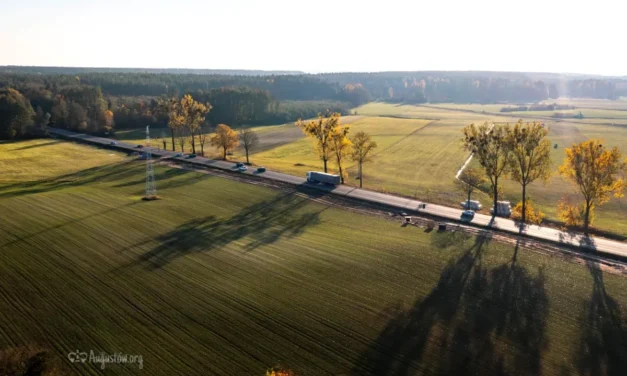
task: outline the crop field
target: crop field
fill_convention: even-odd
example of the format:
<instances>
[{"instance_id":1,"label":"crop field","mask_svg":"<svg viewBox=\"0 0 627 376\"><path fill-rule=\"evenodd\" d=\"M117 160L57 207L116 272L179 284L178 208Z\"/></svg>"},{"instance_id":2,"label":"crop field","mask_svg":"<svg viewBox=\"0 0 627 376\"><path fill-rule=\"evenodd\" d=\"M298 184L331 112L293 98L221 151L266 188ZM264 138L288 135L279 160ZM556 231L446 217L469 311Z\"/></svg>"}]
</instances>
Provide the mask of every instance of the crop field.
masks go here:
<instances>
[{"instance_id":1,"label":"crop field","mask_svg":"<svg viewBox=\"0 0 627 376\"><path fill-rule=\"evenodd\" d=\"M369 375L426 374L573 374L618 375L627 372L626 328L627 283L624 277L603 271L595 264L577 264L525 249L463 234L430 232L383 218L358 214L259 186L163 166L155 168L161 201L140 201L144 183L144 164L119 155L113 163L107 152L83 146L61 143L28 149L31 157L12 161L16 169L34 169L41 163L56 163L62 170L44 169L34 178L19 174L0 184L0 276L0 348L35 343L54 352L71 374L103 374L99 364L67 362L67 353L74 350L143 355L143 370L135 364L107 364L104 373L164 375L181 374L264 375L267 368L279 365L295 370L298 375L343 374ZM75 147L86 166L60 150ZM1 146L0 159L6 160L11 149ZM30 146L40 141L10 144L10 148Z\"/></svg>"}]
</instances>

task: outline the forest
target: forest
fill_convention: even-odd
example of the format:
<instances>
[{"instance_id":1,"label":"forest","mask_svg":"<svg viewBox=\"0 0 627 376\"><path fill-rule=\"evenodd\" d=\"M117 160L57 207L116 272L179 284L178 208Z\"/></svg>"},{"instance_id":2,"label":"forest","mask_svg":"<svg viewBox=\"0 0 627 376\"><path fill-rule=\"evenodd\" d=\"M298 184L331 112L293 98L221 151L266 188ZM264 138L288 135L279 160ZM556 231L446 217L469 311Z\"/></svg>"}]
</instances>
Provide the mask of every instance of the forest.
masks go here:
<instances>
[{"instance_id":1,"label":"forest","mask_svg":"<svg viewBox=\"0 0 627 376\"><path fill-rule=\"evenodd\" d=\"M496 72L403 72L303 74L298 72L231 71L225 70L89 68L41 67L0 67L0 106L5 109L0 120L0 134L5 138L25 136L33 125L47 124L83 132L102 133L148 125L164 125L168 118L158 110L158 101L190 94L198 101L211 104L211 110L207 117L208 125L227 124L234 126L276 124L291 122L327 111L348 114L351 108L375 100L393 103L511 103L520 106L562 96L613 99L627 94L627 79L569 75ZM29 103L31 108L19 109Z\"/></svg>"}]
</instances>

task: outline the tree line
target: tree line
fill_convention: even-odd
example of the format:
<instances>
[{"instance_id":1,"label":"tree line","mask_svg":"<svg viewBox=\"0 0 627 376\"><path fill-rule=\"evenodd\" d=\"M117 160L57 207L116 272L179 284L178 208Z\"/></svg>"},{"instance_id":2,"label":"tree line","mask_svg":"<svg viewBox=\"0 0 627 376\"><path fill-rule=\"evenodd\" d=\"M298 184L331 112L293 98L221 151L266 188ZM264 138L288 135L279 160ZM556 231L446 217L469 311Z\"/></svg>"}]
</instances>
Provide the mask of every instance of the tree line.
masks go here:
<instances>
[{"instance_id":1,"label":"tree line","mask_svg":"<svg viewBox=\"0 0 627 376\"><path fill-rule=\"evenodd\" d=\"M500 183L501 179L507 176L520 184L522 201L514 210L515 215L523 224L527 222L539 223L544 215L527 202L527 187L537 181L547 181L552 174L550 152L551 144L547 138L548 129L540 122L523 123L520 119L515 125L479 125L471 124L463 129L463 147L472 153L482 167L483 171L467 169L459 177L461 187L468 196L468 200L474 188L479 188L486 178L489 182L495 215L497 215L497 202L502 194ZM576 186L583 197L583 201L573 203L566 197L562 198L558 204L558 217L570 226L582 226L587 234L594 217L594 209L608 201L612 196L621 197L626 187L627 159L623 160L618 148L607 148L600 140L593 139L574 144L566 150L566 157L558 172Z\"/></svg>"},{"instance_id":2,"label":"tree line","mask_svg":"<svg viewBox=\"0 0 627 376\"><path fill-rule=\"evenodd\" d=\"M13 87L19 90L26 85L40 85L54 92L58 88L79 83L101 88L105 96L126 96L141 97L180 96L200 90L208 91L225 87L244 87L267 91L274 100L283 101L323 100L345 102L355 106L374 100L409 103L438 102L478 103L535 102L563 96L614 99L627 94L627 80L614 78L581 78L577 76L568 76L545 74L490 72L391 72L369 73L333 73L313 75L297 74L240 75L236 74L175 73L156 73L160 71L132 72L113 70L107 72L64 68L61 74L54 70L35 71L31 68L18 69L14 68L0 72L0 87Z\"/></svg>"}]
</instances>

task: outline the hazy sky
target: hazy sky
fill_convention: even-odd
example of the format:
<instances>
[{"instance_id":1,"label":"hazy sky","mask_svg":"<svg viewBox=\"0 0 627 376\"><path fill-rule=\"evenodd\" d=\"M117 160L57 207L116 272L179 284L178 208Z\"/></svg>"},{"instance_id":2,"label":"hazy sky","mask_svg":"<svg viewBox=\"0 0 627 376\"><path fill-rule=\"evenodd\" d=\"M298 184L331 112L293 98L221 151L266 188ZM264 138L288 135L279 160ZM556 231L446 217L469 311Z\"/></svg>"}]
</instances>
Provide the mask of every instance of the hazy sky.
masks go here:
<instances>
[{"instance_id":1,"label":"hazy sky","mask_svg":"<svg viewBox=\"0 0 627 376\"><path fill-rule=\"evenodd\" d=\"M309 72L407 70L489 70L591 73L610 75L627 75L625 8L620 1L501 1L494 0L426 1L268 0L264 1L244 0L205 1L201 0L107 0L0 0L0 65L32 65L65 66L298 70Z\"/></svg>"}]
</instances>

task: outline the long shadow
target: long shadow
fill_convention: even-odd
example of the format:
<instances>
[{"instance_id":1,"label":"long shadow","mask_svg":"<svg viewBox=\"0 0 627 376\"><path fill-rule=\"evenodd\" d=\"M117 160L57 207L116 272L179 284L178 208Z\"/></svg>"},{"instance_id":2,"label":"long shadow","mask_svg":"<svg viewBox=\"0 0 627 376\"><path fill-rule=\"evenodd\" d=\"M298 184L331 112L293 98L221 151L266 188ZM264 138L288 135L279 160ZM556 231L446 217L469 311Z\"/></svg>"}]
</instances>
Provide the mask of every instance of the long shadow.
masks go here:
<instances>
[{"instance_id":1,"label":"long shadow","mask_svg":"<svg viewBox=\"0 0 627 376\"><path fill-rule=\"evenodd\" d=\"M110 181L127 178L134 175L139 171L132 167L133 161L125 161L113 163L107 165L94 167L75 172L62 175L56 177L27 182L23 182L5 185L0 187L0 197L12 197L38 193L49 192L65 188L89 184L99 181Z\"/></svg>"},{"instance_id":2,"label":"long shadow","mask_svg":"<svg viewBox=\"0 0 627 376\"><path fill-rule=\"evenodd\" d=\"M583 309L583 319L585 323L582 328L581 336L576 351L576 364L580 375L627 375L627 326L624 324L619 304L610 296L606 290L602 271L597 262L587 261L587 267L592 277L593 285L590 300L585 303Z\"/></svg>"},{"instance_id":3,"label":"long shadow","mask_svg":"<svg viewBox=\"0 0 627 376\"><path fill-rule=\"evenodd\" d=\"M489 238L482 235L456 259L450 261L444 269L436 286L425 298L417 300L409 310L396 309L387 325L359 359L353 371L354 375L404 375L416 373L449 375L510 374L539 374L541 369L541 354L548 344L545 335L548 306L542 270L534 277L513 261L491 269L485 267L482 263L482 255ZM513 345L513 351L502 346L503 342Z\"/></svg>"},{"instance_id":4,"label":"long shadow","mask_svg":"<svg viewBox=\"0 0 627 376\"><path fill-rule=\"evenodd\" d=\"M160 268L179 257L196 252L205 252L221 248L233 242L246 238L249 242L242 246L245 251L252 251L261 246L273 243L286 236L293 237L302 233L306 227L319 223L319 216L321 211L315 212L293 213L308 204L308 199L289 194L283 194L271 199L248 207L228 219L219 219L213 216L193 220L180 226L174 230L155 239L161 244L148 252L138 257L132 265L140 264L149 269L155 269Z\"/></svg>"},{"instance_id":5,"label":"long shadow","mask_svg":"<svg viewBox=\"0 0 627 376\"><path fill-rule=\"evenodd\" d=\"M11 149L11 151L18 151L32 149L47 146L57 144L63 142L59 140L53 140L48 142L37 144L31 145L19 147L20 148Z\"/></svg>"}]
</instances>

